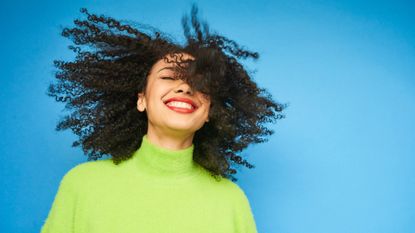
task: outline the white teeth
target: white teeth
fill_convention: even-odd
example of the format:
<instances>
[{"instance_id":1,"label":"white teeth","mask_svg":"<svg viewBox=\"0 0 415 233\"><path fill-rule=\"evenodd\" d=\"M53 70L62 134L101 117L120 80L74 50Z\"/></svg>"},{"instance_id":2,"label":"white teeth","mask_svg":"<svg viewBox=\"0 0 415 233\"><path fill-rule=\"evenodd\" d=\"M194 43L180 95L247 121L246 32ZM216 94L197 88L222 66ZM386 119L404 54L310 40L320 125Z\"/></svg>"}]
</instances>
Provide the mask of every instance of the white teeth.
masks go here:
<instances>
[{"instance_id":1,"label":"white teeth","mask_svg":"<svg viewBox=\"0 0 415 233\"><path fill-rule=\"evenodd\" d=\"M174 101L172 101L168 103L165 105L172 106L180 108L193 109L192 105L189 104L184 102Z\"/></svg>"}]
</instances>

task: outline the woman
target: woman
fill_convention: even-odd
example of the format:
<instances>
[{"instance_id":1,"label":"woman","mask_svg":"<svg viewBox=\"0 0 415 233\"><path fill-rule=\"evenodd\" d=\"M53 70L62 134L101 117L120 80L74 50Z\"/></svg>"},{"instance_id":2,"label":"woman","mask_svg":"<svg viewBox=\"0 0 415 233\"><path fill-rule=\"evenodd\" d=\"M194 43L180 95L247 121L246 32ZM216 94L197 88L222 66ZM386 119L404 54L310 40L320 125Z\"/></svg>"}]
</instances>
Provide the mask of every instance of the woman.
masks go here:
<instances>
[{"instance_id":1,"label":"woman","mask_svg":"<svg viewBox=\"0 0 415 233\"><path fill-rule=\"evenodd\" d=\"M81 47L69 46L77 55L75 62L56 61L55 65L61 69L56 76L59 82L50 85L48 94L60 101L67 102L66 108L76 110L58 124L57 131L70 128L81 138L72 145L81 146L91 160L96 160L104 155L110 155L111 159L86 162L71 169L63 178L48 216L41 230L42 233L55 232L99 233L112 232L193 232L233 232L250 233L257 232L255 222L248 199L241 188L230 180L237 181L233 175L237 172L231 165L253 166L236 154L251 144L265 141L260 136L274 133L261 124L284 117L280 113L285 106L274 102L264 89L259 89L237 59L257 58L258 54L242 49L233 41L219 35L209 33L206 22L201 25L197 17L197 9L194 5L190 20L185 16L182 21L187 42L184 46L176 44L154 28L146 33L108 17L89 14L85 8L80 11L88 15L88 20L75 20L76 28L63 30L63 36L72 38L76 45L89 45L95 48L90 51L81 51Z\"/></svg>"}]
</instances>

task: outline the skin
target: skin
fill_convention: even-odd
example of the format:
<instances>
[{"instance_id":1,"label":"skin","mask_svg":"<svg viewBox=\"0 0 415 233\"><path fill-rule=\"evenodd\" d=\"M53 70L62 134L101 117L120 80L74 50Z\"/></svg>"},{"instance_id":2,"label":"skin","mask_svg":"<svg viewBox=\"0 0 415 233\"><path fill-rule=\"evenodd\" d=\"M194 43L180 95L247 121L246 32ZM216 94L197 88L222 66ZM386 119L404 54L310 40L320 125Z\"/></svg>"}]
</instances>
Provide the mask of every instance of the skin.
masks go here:
<instances>
[{"instance_id":1,"label":"skin","mask_svg":"<svg viewBox=\"0 0 415 233\"><path fill-rule=\"evenodd\" d=\"M153 65L147 79L147 83L144 92L138 93L137 107L138 111L142 112L146 111L148 122L148 127L147 136L149 141L154 144L167 149L176 150L181 150L191 146L195 132L201 128L208 120L209 111L211 102L208 96L204 95L200 92L193 91L189 85L182 80L178 79L174 79L174 71L167 68L172 68L176 64L166 62L162 58ZM184 97L192 100L198 107L193 113L181 113L168 108L164 102L168 99L173 97ZM191 55L182 53L184 59L195 59Z\"/></svg>"}]
</instances>

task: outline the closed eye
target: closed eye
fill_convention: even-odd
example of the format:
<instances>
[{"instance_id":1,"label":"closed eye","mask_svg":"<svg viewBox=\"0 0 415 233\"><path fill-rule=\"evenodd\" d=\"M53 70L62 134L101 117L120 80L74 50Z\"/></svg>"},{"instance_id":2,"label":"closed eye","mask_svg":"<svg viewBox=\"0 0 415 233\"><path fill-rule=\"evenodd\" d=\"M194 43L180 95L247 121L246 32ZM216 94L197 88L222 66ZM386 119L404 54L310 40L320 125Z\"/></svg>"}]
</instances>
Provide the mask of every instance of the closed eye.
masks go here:
<instances>
[{"instance_id":1,"label":"closed eye","mask_svg":"<svg viewBox=\"0 0 415 233\"><path fill-rule=\"evenodd\" d=\"M172 80L176 80L174 78L170 77L161 77L161 79Z\"/></svg>"}]
</instances>

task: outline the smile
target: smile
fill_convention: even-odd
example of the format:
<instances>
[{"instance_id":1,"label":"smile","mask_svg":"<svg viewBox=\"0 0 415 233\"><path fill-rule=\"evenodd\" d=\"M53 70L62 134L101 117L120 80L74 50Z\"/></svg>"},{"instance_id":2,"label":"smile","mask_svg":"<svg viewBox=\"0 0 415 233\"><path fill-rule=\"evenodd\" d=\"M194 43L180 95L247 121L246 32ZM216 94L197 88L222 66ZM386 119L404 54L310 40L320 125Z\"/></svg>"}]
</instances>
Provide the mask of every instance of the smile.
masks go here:
<instances>
[{"instance_id":1,"label":"smile","mask_svg":"<svg viewBox=\"0 0 415 233\"><path fill-rule=\"evenodd\" d=\"M171 98L164 102L168 108L174 111L181 113L190 113L194 112L197 108L196 104L191 100L187 98L175 97L173 98Z\"/></svg>"},{"instance_id":2,"label":"smile","mask_svg":"<svg viewBox=\"0 0 415 233\"><path fill-rule=\"evenodd\" d=\"M184 102L174 101L170 101L172 102L169 102L165 105L178 108L189 109L194 109L192 105Z\"/></svg>"},{"instance_id":3,"label":"smile","mask_svg":"<svg viewBox=\"0 0 415 233\"><path fill-rule=\"evenodd\" d=\"M181 113L191 113L195 111L195 108L191 105L187 103L183 102L176 101L173 101L166 103L166 106L172 110Z\"/></svg>"}]
</instances>

